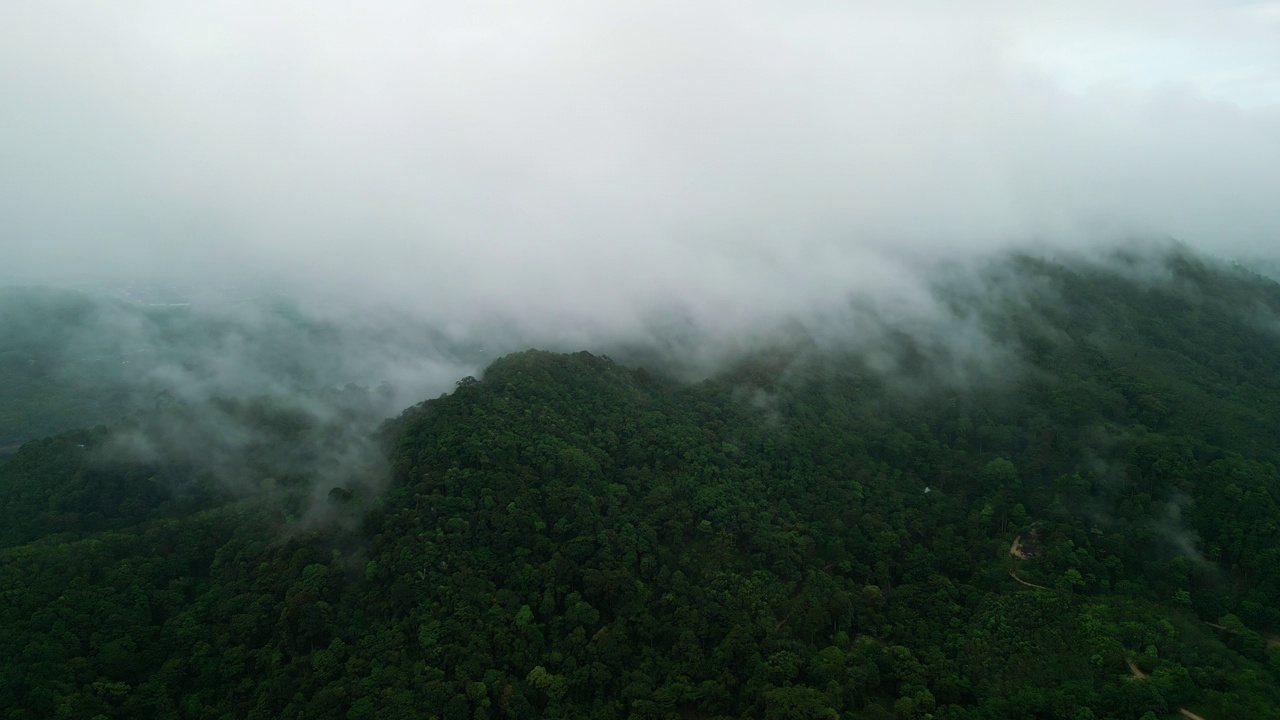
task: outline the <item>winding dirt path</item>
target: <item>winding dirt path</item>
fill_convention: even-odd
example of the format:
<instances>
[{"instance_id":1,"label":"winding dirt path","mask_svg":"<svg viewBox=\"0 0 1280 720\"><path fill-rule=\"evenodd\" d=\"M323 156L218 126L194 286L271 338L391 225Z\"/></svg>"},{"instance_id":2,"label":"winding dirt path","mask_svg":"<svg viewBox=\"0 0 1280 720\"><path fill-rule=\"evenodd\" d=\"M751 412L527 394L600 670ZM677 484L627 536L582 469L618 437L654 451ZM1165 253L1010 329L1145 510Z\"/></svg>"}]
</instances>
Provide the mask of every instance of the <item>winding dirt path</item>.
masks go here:
<instances>
[{"instance_id":1,"label":"winding dirt path","mask_svg":"<svg viewBox=\"0 0 1280 720\"><path fill-rule=\"evenodd\" d=\"M1265 647L1269 648L1280 645L1280 636L1264 633L1260 633L1265 642ZM1207 626L1232 634L1237 634L1237 632L1225 626L1216 623L1208 622L1204 622Z\"/></svg>"},{"instance_id":2,"label":"winding dirt path","mask_svg":"<svg viewBox=\"0 0 1280 720\"><path fill-rule=\"evenodd\" d=\"M1150 676L1140 669L1131 658L1125 657L1126 662L1132 675L1132 680L1145 680ZM1020 560L1025 559L1020 551L1021 541L1021 536L1017 536L1009 548L1010 555ZM1014 570L1009 570L1010 577L1022 585L1034 588L1049 590L1050 588L1023 580ZM1179 713L1188 720L1207 720L1185 708L1178 708ZM1269 647L1280 643L1280 637L1264 635ZM1211 626L1224 631L1231 632L1228 628L1214 623L1205 623Z\"/></svg>"},{"instance_id":3,"label":"winding dirt path","mask_svg":"<svg viewBox=\"0 0 1280 720\"><path fill-rule=\"evenodd\" d=\"M1132 674L1131 680L1141 680L1146 679L1150 676L1141 670L1134 662L1131 658L1127 657L1125 659ZM1178 708L1179 713L1189 720L1206 720L1206 719L1184 708Z\"/></svg>"},{"instance_id":4,"label":"winding dirt path","mask_svg":"<svg viewBox=\"0 0 1280 720\"><path fill-rule=\"evenodd\" d=\"M1026 586L1039 589L1049 590L1050 588L1023 580L1017 575L1015 571L1011 570L1009 574L1016 581Z\"/></svg>"}]
</instances>

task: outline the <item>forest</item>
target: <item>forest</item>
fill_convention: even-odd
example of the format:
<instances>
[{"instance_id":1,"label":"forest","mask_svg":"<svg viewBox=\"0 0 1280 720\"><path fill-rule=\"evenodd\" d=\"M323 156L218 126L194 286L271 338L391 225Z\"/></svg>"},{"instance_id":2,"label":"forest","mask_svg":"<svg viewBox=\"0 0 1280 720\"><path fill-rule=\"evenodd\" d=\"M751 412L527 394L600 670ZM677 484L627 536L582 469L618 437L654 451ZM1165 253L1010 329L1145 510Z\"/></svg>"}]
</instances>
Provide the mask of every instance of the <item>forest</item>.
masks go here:
<instances>
[{"instance_id":1,"label":"forest","mask_svg":"<svg viewBox=\"0 0 1280 720\"><path fill-rule=\"evenodd\" d=\"M988 362L958 373L956 351L909 332L883 334L874 347L809 331L742 354L696 383L595 352L522 351L503 356L447 393L383 419L378 391L352 385L268 395L143 403L85 415L87 428L52 431L48 412L21 428L32 404L58 408L57 421L76 416L77 389L35 376L29 349L0 347L5 375L43 384L0 408L16 446L0 466L0 716L7 718L485 719L518 718L981 720L1280 719L1280 283L1184 248L1154 258L1117 254L1102 262L1015 255L985 267L978 282L938 287L939 300L980 333ZM124 402L101 387L94 403Z\"/></svg>"}]
</instances>

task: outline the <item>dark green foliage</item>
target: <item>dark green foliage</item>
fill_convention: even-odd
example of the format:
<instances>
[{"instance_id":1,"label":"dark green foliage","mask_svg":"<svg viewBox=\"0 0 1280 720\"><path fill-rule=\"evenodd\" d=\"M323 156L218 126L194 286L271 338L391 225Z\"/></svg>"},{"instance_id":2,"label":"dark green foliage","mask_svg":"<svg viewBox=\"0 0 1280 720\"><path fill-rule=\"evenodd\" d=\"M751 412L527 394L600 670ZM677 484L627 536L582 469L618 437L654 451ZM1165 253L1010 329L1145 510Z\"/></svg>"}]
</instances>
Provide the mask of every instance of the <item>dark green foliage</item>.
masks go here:
<instances>
[{"instance_id":1,"label":"dark green foliage","mask_svg":"<svg viewBox=\"0 0 1280 720\"><path fill-rule=\"evenodd\" d=\"M290 512L302 512L310 484L328 482L331 502L348 506L385 466L364 436L377 423L375 399L363 388L349 387L308 398L220 400L199 404L176 403L124 420L114 427L77 431L23 445L0 469L0 547L23 543L51 533L81 534L127 527L145 520L179 516L218 505L236 497L269 495L278 501L287 497Z\"/></svg>"},{"instance_id":2,"label":"dark green foliage","mask_svg":"<svg viewBox=\"0 0 1280 720\"><path fill-rule=\"evenodd\" d=\"M858 354L783 352L751 359L699 385L681 384L586 353L525 352L503 358L450 394L408 409L376 432L392 478L389 490L371 499L378 465L363 464L341 483L305 458L346 436L268 402L212 406L256 439L210 473L165 429L199 407L167 407L120 428L85 431L27 445L1 470L0 507L7 548L0 551L0 706L9 717L306 718L816 718L1059 719L1177 717L1183 707L1209 718L1280 718L1280 650L1267 639L1280 628L1280 475L1276 471L1280 377L1280 290L1272 283L1183 254L1154 265L1160 278L1023 259L990 271L989 284L1018 302L981 304L950 293L1004 349L1005 365L959 384L926 361L929 348L894 348L907 362L887 377ZM104 455L113 440L142 427L157 451L151 457ZM258 488L271 476L279 486L238 501L227 474ZM1030 557L1011 557L1015 537Z\"/></svg>"}]
</instances>

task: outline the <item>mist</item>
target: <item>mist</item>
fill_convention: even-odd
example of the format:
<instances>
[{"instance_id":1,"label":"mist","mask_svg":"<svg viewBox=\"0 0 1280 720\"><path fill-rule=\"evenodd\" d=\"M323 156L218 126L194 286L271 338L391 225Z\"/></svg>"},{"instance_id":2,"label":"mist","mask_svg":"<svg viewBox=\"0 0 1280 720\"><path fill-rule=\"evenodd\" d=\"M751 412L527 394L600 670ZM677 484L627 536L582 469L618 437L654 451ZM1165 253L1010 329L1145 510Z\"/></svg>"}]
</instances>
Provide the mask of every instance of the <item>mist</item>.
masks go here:
<instances>
[{"instance_id":1,"label":"mist","mask_svg":"<svg viewBox=\"0 0 1280 720\"><path fill-rule=\"evenodd\" d=\"M841 310L853 296L909 310L931 302L919 268L969 262L1012 249L1097 247L1133 237L1171 237L1220 256L1272 255L1280 232L1280 4L1227 2L1087 2L1053 9L1009 2L947 3L651 3L624 9L583 2L519 3L129 2L93 5L55 1L7 3L0 11L0 235L6 275L48 284L161 278L265 285L329 309L397 312L458 335L493 327L539 345L620 344L676 316L731 343L787 321Z\"/></svg>"}]
</instances>

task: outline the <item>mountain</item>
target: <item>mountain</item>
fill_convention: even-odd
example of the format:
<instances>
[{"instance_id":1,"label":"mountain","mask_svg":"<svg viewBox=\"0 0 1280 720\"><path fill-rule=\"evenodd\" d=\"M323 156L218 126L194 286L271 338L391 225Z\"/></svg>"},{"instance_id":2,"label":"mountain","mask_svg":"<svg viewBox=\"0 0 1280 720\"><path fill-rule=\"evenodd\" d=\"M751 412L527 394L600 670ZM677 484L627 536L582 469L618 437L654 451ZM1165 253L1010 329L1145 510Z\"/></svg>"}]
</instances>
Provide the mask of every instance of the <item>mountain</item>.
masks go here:
<instances>
[{"instance_id":1,"label":"mountain","mask_svg":"<svg viewBox=\"0 0 1280 720\"><path fill-rule=\"evenodd\" d=\"M219 397L244 398L267 394L314 393L349 384L382 385L389 399L439 383L432 377L446 368L452 379L461 368L476 367L487 355L473 344L452 341L434 328L415 322L372 321L353 314L322 314L276 296L233 295L202 302L143 302L154 298L136 289L125 299L109 295L40 287L0 287L0 458L22 443L78 428L117 422L125 416L177 400L193 401ZM404 381L412 373L430 378L422 383ZM400 408L387 403L384 413Z\"/></svg>"},{"instance_id":2,"label":"mountain","mask_svg":"<svg viewBox=\"0 0 1280 720\"><path fill-rule=\"evenodd\" d=\"M1096 261L1014 257L938 290L952 335L908 329L867 336L812 324L694 384L588 353L517 352L374 428L355 388L334 413L294 399L179 404L138 413L123 424L27 443L0 467L0 703L10 717L483 718L1175 718L1183 710L1207 718L1280 718L1280 447L1280 323L1280 285L1238 268L1180 250L1157 257L1119 255Z\"/></svg>"}]
</instances>

